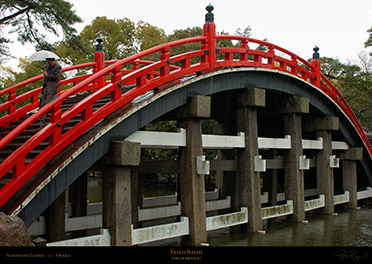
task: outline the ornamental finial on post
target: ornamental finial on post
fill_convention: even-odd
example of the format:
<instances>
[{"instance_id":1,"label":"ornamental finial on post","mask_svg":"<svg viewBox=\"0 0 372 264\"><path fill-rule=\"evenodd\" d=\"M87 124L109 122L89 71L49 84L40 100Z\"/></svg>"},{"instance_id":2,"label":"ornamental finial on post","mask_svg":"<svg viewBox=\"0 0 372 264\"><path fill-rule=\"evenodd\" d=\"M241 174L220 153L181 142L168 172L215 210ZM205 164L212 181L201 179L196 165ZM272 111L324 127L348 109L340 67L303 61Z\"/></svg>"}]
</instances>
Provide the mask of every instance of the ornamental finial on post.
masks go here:
<instances>
[{"instance_id":1,"label":"ornamental finial on post","mask_svg":"<svg viewBox=\"0 0 372 264\"><path fill-rule=\"evenodd\" d=\"M319 51L319 47L317 46L316 45L313 49L314 53L313 54L313 60L319 60L320 58L320 56L318 52Z\"/></svg>"},{"instance_id":2,"label":"ornamental finial on post","mask_svg":"<svg viewBox=\"0 0 372 264\"><path fill-rule=\"evenodd\" d=\"M312 66L313 66L312 72L314 77L314 80L313 84L318 87L321 87L321 65L320 56L318 52L320 47L316 46L313 48L314 53L313 54Z\"/></svg>"},{"instance_id":3,"label":"ornamental finial on post","mask_svg":"<svg viewBox=\"0 0 372 264\"><path fill-rule=\"evenodd\" d=\"M210 3L206 8L206 9L208 12L205 16L205 22L207 23L212 22L213 24L214 20L214 14L212 12L214 8Z\"/></svg>"},{"instance_id":4,"label":"ornamental finial on post","mask_svg":"<svg viewBox=\"0 0 372 264\"><path fill-rule=\"evenodd\" d=\"M103 39L100 37L95 40L99 43L97 44L96 45L96 52L103 52L103 43L102 45Z\"/></svg>"}]
</instances>

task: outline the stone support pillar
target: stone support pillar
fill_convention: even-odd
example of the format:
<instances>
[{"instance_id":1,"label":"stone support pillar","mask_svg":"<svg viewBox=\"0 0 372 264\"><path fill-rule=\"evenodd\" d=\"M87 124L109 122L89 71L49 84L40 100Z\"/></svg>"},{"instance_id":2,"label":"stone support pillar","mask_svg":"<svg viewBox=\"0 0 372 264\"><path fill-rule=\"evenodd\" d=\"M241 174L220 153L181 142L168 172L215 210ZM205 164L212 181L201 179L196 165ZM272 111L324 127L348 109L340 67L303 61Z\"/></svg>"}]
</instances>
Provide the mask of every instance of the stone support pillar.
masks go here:
<instances>
[{"instance_id":1,"label":"stone support pillar","mask_svg":"<svg viewBox=\"0 0 372 264\"><path fill-rule=\"evenodd\" d=\"M72 210L72 217L76 217L85 216L87 215L87 186L88 176L86 171L83 175L82 175L70 185L69 190L69 200L71 204ZM86 230L81 230L73 232L73 237L81 237L86 236Z\"/></svg>"},{"instance_id":2,"label":"stone support pillar","mask_svg":"<svg viewBox=\"0 0 372 264\"><path fill-rule=\"evenodd\" d=\"M311 130L315 131L315 137L323 137L323 150L317 152L315 158L316 162L317 178L317 188L318 194L322 194L325 195L325 206L321 212L325 214L330 214L334 213L334 181L333 170L330 165L330 157L332 154L332 131L337 131L339 128L339 121L338 117L326 117L324 118L318 118L311 121L310 128Z\"/></svg>"},{"instance_id":3,"label":"stone support pillar","mask_svg":"<svg viewBox=\"0 0 372 264\"><path fill-rule=\"evenodd\" d=\"M256 232L262 229L261 204L260 173L255 171L254 157L259 154L258 149L258 136L257 113L257 107L265 107L265 90L261 89L253 88L252 89L248 89L239 94L237 116L237 132L245 132L245 148L238 150L237 167L237 171L239 186L240 206L248 208L248 232Z\"/></svg>"},{"instance_id":4,"label":"stone support pillar","mask_svg":"<svg viewBox=\"0 0 372 264\"><path fill-rule=\"evenodd\" d=\"M285 152L284 157L284 166L285 188L285 199L293 201L293 209L294 213L290 216L291 221L299 222L305 219L304 202L304 173L302 169L300 169L299 158L303 155L302 142L302 114L309 114L309 99L293 96L286 101L282 110L283 115L283 134L291 136L291 149Z\"/></svg>"},{"instance_id":5,"label":"stone support pillar","mask_svg":"<svg viewBox=\"0 0 372 264\"><path fill-rule=\"evenodd\" d=\"M123 141L113 141L111 144L110 153L106 156L103 177L103 226L111 231L111 246L131 246L132 240L132 231L131 227L132 221L132 201L135 191L134 189L132 194L131 185L131 171L130 166L138 166L140 162L140 158L141 148L140 143L135 143Z\"/></svg>"},{"instance_id":6,"label":"stone support pillar","mask_svg":"<svg viewBox=\"0 0 372 264\"><path fill-rule=\"evenodd\" d=\"M65 190L48 208L46 214L46 219L47 231L47 241L49 242L53 242L63 240L65 239L65 202L66 204L65 197Z\"/></svg>"},{"instance_id":7,"label":"stone support pillar","mask_svg":"<svg viewBox=\"0 0 372 264\"><path fill-rule=\"evenodd\" d=\"M187 216L189 219L189 236L184 237L183 243L192 246L200 246L201 243L207 242L206 219L205 190L205 176L197 174L196 161L196 157L203 155L202 142L201 118L206 118L210 116L210 97L204 96L192 96L189 101L188 104L181 108L182 119L180 121L180 126L186 129L186 147L180 148L180 175L179 179L180 185L180 198L182 207L181 212L183 216Z\"/></svg>"},{"instance_id":8,"label":"stone support pillar","mask_svg":"<svg viewBox=\"0 0 372 264\"><path fill-rule=\"evenodd\" d=\"M340 153L340 158L342 161L343 186L344 191L348 191L350 199L349 203L345 204L345 208L357 208L357 161L362 160L363 152L363 148L355 148L353 147L344 152Z\"/></svg>"}]
</instances>

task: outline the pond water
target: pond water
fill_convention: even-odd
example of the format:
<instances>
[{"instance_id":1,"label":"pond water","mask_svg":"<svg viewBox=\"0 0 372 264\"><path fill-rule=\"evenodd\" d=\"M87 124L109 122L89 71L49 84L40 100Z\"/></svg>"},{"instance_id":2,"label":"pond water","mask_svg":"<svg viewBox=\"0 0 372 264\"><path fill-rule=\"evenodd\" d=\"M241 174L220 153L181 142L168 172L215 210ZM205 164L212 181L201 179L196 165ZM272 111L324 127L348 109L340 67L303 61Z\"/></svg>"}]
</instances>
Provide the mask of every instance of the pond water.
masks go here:
<instances>
[{"instance_id":1,"label":"pond water","mask_svg":"<svg viewBox=\"0 0 372 264\"><path fill-rule=\"evenodd\" d=\"M208 232L208 242L210 246L372 246L372 204L371 202L363 204L360 210L355 209L351 210L342 209L342 206L336 206L337 215L323 215L313 211L306 213L306 219L309 223L295 223L286 221L285 217L269 220L265 220L263 228L266 233L262 234L242 232L241 227L227 228L210 232ZM91 202L102 202L102 178L91 178L88 182L88 200ZM175 186L171 186L166 188L162 185L156 186L150 185L145 191L145 196L168 195L174 193ZM153 245L176 245L180 243L180 238L156 242Z\"/></svg>"},{"instance_id":2,"label":"pond water","mask_svg":"<svg viewBox=\"0 0 372 264\"><path fill-rule=\"evenodd\" d=\"M322 215L315 213L307 213L306 216L307 223L293 223L285 221L285 219L277 219L273 221L265 221L264 228L267 234L254 234L242 232L239 227L212 232L208 233L208 241L211 246L372 246L372 205L367 205L358 210L338 210L338 215Z\"/></svg>"}]
</instances>

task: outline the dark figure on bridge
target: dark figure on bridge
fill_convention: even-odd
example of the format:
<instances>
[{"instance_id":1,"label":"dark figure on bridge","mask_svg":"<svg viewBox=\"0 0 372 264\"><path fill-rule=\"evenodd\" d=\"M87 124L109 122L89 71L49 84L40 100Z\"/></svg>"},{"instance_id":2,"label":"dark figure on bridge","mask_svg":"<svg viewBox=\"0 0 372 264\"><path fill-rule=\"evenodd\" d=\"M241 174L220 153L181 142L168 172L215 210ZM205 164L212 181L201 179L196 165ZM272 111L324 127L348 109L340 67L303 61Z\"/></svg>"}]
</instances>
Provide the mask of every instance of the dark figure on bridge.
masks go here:
<instances>
[{"instance_id":1,"label":"dark figure on bridge","mask_svg":"<svg viewBox=\"0 0 372 264\"><path fill-rule=\"evenodd\" d=\"M46 69L43 74L45 78L44 79L44 83L42 91L42 99L41 97L39 108L41 108L54 99L58 91L59 81L61 77L61 66L57 63L55 59L51 59L47 58L46 60L48 65ZM41 128L47 124L47 115L45 115L40 118L40 128Z\"/></svg>"}]
</instances>

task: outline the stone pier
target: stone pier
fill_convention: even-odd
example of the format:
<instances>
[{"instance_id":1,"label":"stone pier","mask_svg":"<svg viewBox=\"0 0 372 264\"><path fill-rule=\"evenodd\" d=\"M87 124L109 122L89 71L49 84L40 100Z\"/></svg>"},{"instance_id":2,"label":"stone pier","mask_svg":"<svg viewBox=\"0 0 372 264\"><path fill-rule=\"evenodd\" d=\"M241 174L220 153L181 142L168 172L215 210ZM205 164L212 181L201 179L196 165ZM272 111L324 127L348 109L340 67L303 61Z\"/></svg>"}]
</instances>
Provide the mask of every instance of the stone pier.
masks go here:
<instances>
[{"instance_id":1,"label":"stone pier","mask_svg":"<svg viewBox=\"0 0 372 264\"><path fill-rule=\"evenodd\" d=\"M51 242L56 241L64 240L65 238L65 191L63 191L61 195L50 205L46 211L46 224L48 232L47 233L47 240Z\"/></svg>"},{"instance_id":2,"label":"stone pier","mask_svg":"<svg viewBox=\"0 0 372 264\"><path fill-rule=\"evenodd\" d=\"M292 221L299 222L305 219L304 202L304 173L302 168L300 168L300 158L303 154L302 143L302 114L309 114L309 99L293 96L286 101L282 109L283 119L283 131L284 135L291 135L291 149L285 152L284 159L285 167L284 165L285 185L285 199L293 201L293 207L294 213L290 217Z\"/></svg>"},{"instance_id":3,"label":"stone pier","mask_svg":"<svg viewBox=\"0 0 372 264\"><path fill-rule=\"evenodd\" d=\"M131 166L136 166L140 165L141 147L140 143L136 143L123 141L112 141L110 151L106 157L103 176L103 227L109 229L111 233L111 246L132 246L132 230L131 226L132 222L132 199L136 198L136 193L131 191Z\"/></svg>"},{"instance_id":4,"label":"stone pier","mask_svg":"<svg viewBox=\"0 0 372 264\"><path fill-rule=\"evenodd\" d=\"M186 106L181 107L180 112L182 117L179 122L181 127L186 129L186 147L179 147L180 171L179 179L180 187L180 198L182 206L182 215L189 217L189 235L184 238L183 242L187 245L198 246L202 243L207 243L206 216L205 193L205 178L203 174L197 174L197 157L203 155L202 139L201 118L210 118L210 106L211 104L210 97L204 96L192 96Z\"/></svg>"},{"instance_id":5,"label":"stone pier","mask_svg":"<svg viewBox=\"0 0 372 264\"><path fill-rule=\"evenodd\" d=\"M340 153L340 158L342 161L343 188L343 190L349 192L349 202L344 206L347 208L357 208L357 161L361 160L363 155L363 148L357 148L353 147L344 152Z\"/></svg>"},{"instance_id":6,"label":"stone pier","mask_svg":"<svg viewBox=\"0 0 372 264\"><path fill-rule=\"evenodd\" d=\"M240 197L240 206L248 208L248 231L252 232L256 232L262 229L261 204L260 177L260 172L255 171L255 157L259 155L257 137L258 139L257 111L257 107L265 107L265 90L254 88L252 89L248 89L239 94L237 116L237 131L245 133L245 148L238 150L237 169L239 188L238 192Z\"/></svg>"},{"instance_id":7,"label":"stone pier","mask_svg":"<svg viewBox=\"0 0 372 264\"><path fill-rule=\"evenodd\" d=\"M315 131L315 137L323 137L323 149L317 153L315 158L316 162L317 174L317 185L318 195L322 194L325 195L325 207L321 210L325 214L330 214L334 213L334 181L333 170L330 163L330 158L332 154L332 131L337 131L339 128L339 121L338 117L326 117L322 118L317 118L311 121L310 128L313 131Z\"/></svg>"}]
</instances>

